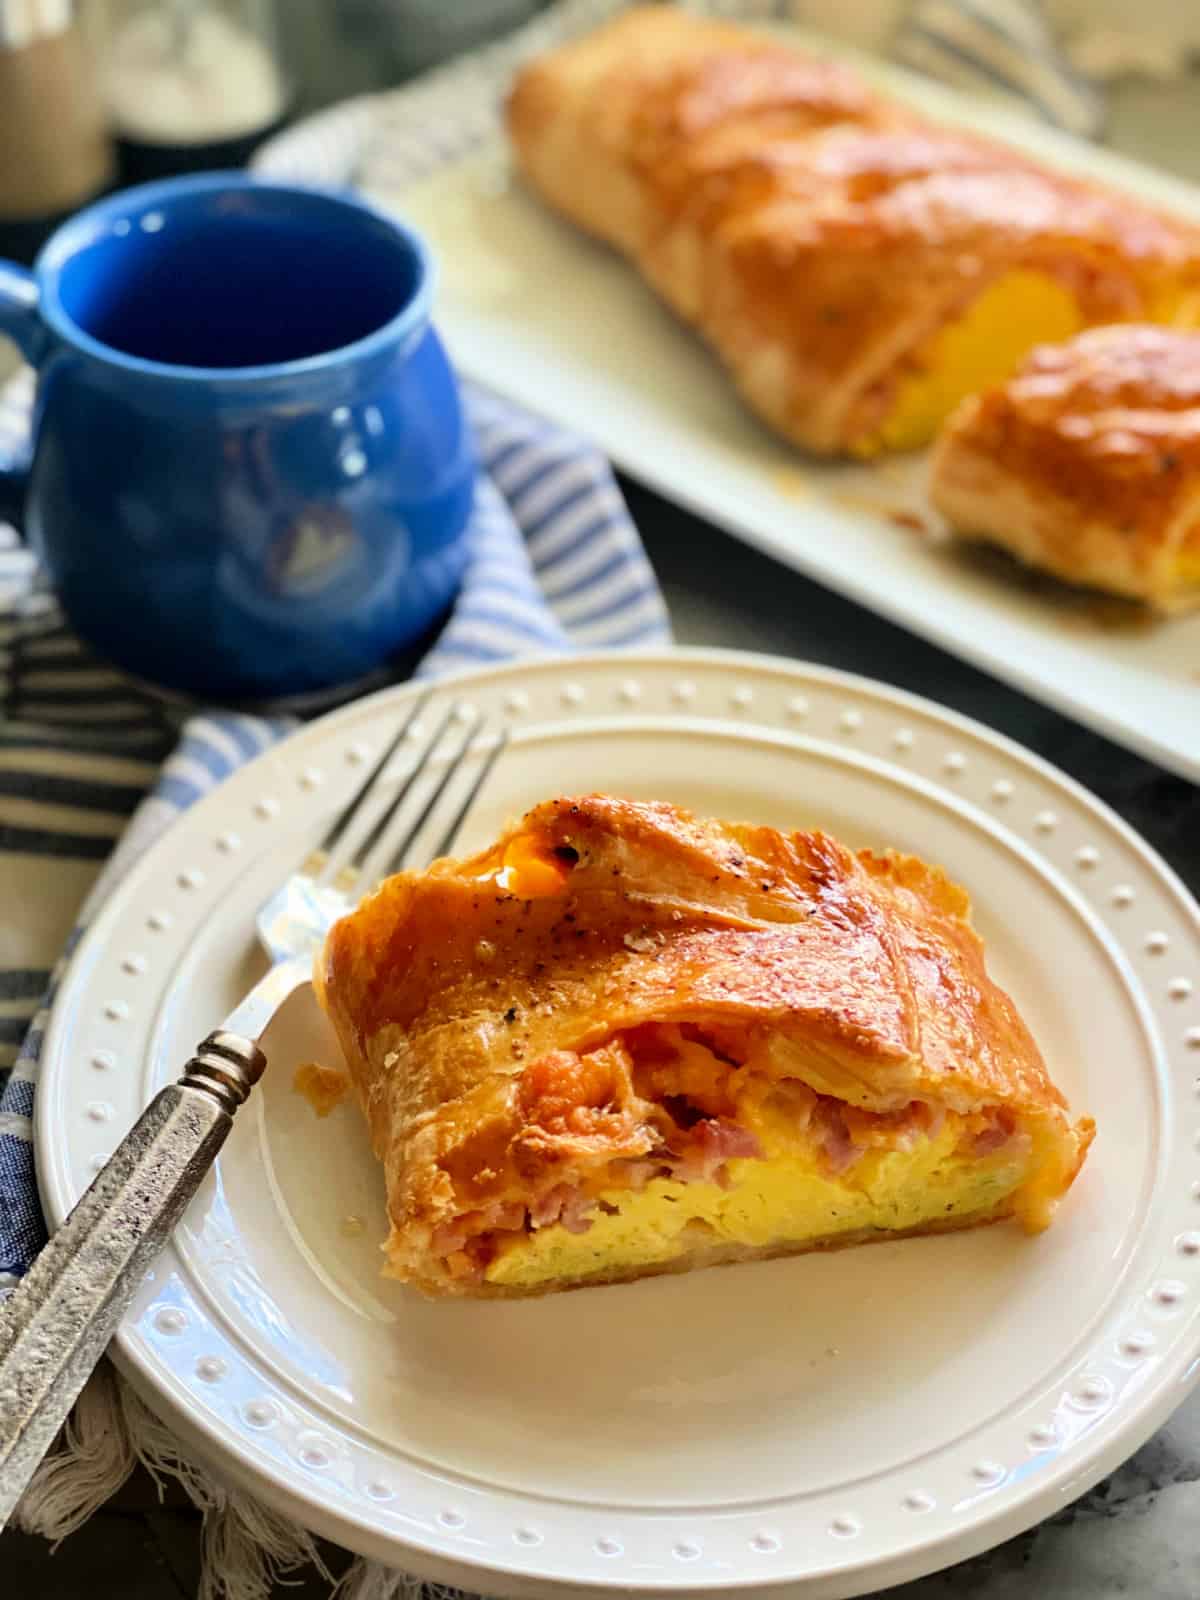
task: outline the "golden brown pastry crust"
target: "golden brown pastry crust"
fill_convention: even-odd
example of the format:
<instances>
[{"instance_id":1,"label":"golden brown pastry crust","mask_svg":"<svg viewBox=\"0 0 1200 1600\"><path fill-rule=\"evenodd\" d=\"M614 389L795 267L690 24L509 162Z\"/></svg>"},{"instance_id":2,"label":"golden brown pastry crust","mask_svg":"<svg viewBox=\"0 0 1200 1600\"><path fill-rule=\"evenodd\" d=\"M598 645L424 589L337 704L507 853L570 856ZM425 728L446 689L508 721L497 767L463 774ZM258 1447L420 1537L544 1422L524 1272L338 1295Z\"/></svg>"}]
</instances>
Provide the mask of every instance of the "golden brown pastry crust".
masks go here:
<instances>
[{"instance_id":1,"label":"golden brown pastry crust","mask_svg":"<svg viewBox=\"0 0 1200 1600\"><path fill-rule=\"evenodd\" d=\"M857 77L831 64L811 61L731 23L698 20L671 6L634 7L584 39L559 49L525 67L515 81L508 104L508 126L525 171L547 199L586 230L631 253L638 249L645 230L659 221L642 188L648 186L660 206L686 194L686 167L730 136L754 139L877 114L877 103Z\"/></svg>"},{"instance_id":2,"label":"golden brown pastry crust","mask_svg":"<svg viewBox=\"0 0 1200 1600\"><path fill-rule=\"evenodd\" d=\"M820 453L868 447L900 384L922 365L929 339L995 281L1027 268L1069 288L1086 324L1122 319L1167 320L1179 298L1200 288L1200 233L1125 198L1048 171L1002 145L935 127L866 88L853 74L726 23L704 21L671 8L646 6L534 62L517 75L507 119L518 162L543 199L632 258L665 298L713 343L749 404L787 437Z\"/></svg>"},{"instance_id":3,"label":"golden brown pastry crust","mask_svg":"<svg viewBox=\"0 0 1200 1600\"><path fill-rule=\"evenodd\" d=\"M1049 1154L1038 1183L1050 1200L1069 1186L1091 1139L1091 1123L1072 1125L1033 1040L1008 996L989 979L963 890L916 858L851 852L827 836L697 820L678 808L595 795L541 804L481 856L395 876L332 929L317 968L318 991L340 1039L388 1186L391 1270L436 1292L447 1291L427 1259L434 1232L467 1212L521 1200L552 1172L587 1173L650 1153L645 1106L629 1082L627 1051L610 1044L648 1025L686 1025L720 1041L723 1029L767 1041L780 1079L794 1075L796 1050L842 1101L872 1113L896 1113L922 1097L969 1114L983 1107L1008 1108L1046 1131ZM554 891L523 899L495 875L514 856L551 875ZM571 1076L582 1051L606 1084L589 1100Z\"/></svg>"},{"instance_id":4,"label":"golden brown pastry crust","mask_svg":"<svg viewBox=\"0 0 1200 1600\"><path fill-rule=\"evenodd\" d=\"M1094 329L1065 344L1037 348L1011 382L965 403L947 425L935 453L931 482L932 500L958 534L1001 545L1027 563L1070 581L1136 598L1164 611L1200 605L1200 335L1150 326L1125 326ZM1190 553L1195 567L1189 582L1178 575L1179 559Z\"/></svg>"}]
</instances>

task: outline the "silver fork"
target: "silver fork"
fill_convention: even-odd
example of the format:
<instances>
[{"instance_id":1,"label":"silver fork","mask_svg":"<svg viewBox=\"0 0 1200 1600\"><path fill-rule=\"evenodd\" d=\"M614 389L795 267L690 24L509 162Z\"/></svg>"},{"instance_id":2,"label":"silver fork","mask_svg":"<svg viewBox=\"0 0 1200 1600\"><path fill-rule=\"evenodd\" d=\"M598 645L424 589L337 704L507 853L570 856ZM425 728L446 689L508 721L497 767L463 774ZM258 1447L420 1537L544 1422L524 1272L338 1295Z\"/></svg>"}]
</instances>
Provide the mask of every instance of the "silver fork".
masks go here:
<instances>
[{"instance_id":1,"label":"silver fork","mask_svg":"<svg viewBox=\"0 0 1200 1600\"><path fill-rule=\"evenodd\" d=\"M313 962L330 926L360 899L375 857L387 853L380 875L400 869L484 727L484 718L453 703L443 712L396 791L356 840L354 824L366 821L377 786L429 703L432 690L416 698L401 725L317 847L262 906L256 918L257 936L270 961L269 969L220 1027L204 1040L178 1081L159 1091L0 1310L0 1531L101 1355L149 1266L163 1247L224 1142L234 1117L268 1064L258 1041L283 1002L311 978ZM448 854L507 740L506 730L493 742L432 854ZM442 770L397 840L391 840L415 785L454 728L459 730ZM349 845L349 861L339 862L339 851Z\"/></svg>"}]
</instances>

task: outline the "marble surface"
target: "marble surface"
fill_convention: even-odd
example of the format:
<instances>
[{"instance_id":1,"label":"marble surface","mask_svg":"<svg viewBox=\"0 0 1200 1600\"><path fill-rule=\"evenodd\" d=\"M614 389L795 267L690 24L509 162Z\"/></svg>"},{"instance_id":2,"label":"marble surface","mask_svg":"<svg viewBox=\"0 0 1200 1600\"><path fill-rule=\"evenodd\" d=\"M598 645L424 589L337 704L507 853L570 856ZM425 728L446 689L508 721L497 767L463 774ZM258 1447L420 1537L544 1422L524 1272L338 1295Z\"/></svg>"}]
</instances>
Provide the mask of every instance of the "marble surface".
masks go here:
<instances>
[{"instance_id":1,"label":"marble surface","mask_svg":"<svg viewBox=\"0 0 1200 1600\"><path fill-rule=\"evenodd\" d=\"M943 653L755 553L632 484L627 495L665 589L680 642L762 650L815 660L884 679L970 714L1044 755L1096 792L1144 834L1200 893L1200 790L1159 770ZM1183 1404L1159 1434L1108 1480L1037 1528L968 1563L889 1592L900 1600L1200 1600L1200 1395L1199 1391ZM177 1490L160 1503L149 1480L138 1476L110 1506L52 1554L42 1542L6 1534L0 1549L1 1592L29 1600L93 1600L96 1595L120 1594L123 1600L193 1600L198 1580L199 1521ZM1109 137L1116 147L1200 181L1200 78L1179 83L1122 85L1114 92ZM329 1592L327 1584L312 1572L299 1575L299 1587L277 1585L279 1600L312 1600ZM328 89L358 87L333 75Z\"/></svg>"},{"instance_id":2,"label":"marble surface","mask_svg":"<svg viewBox=\"0 0 1200 1600\"><path fill-rule=\"evenodd\" d=\"M1036 1600L1129 1600L1195 1600L1200 1588L1200 1397L1194 1393L1156 1437L1107 1481L1045 1523L975 1559L925 1579L888 1591L893 1600Z\"/></svg>"}]
</instances>

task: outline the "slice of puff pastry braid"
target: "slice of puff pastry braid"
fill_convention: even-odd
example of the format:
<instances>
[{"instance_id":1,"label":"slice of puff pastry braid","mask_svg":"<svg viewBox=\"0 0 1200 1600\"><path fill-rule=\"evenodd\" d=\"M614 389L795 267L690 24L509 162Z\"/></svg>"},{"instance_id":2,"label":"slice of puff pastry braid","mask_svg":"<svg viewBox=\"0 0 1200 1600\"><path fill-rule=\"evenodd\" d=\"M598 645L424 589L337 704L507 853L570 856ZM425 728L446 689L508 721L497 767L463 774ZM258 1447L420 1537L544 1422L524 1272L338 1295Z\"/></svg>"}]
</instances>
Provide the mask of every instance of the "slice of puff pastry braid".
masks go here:
<instances>
[{"instance_id":1,"label":"slice of puff pastry braid","mask_svg":"<svg viewBox=\"0 0 1200 1600\"><path fill-rule=\"evenodd\" d=\"M1031 1232L1044 1228L1079 1169L1094 1133L1090 1119L1073 1122L1013 1001L990 980L964 892L917 858L851 851L826 835L700 820L673 806L592 795L543 802L480 855L393 877L332 929L317 969L318 992L339 1036L384 1174L391 1227L384 1270L432 1295L513 1296L1015 1219Z\"/></svg>"}]
</instances>

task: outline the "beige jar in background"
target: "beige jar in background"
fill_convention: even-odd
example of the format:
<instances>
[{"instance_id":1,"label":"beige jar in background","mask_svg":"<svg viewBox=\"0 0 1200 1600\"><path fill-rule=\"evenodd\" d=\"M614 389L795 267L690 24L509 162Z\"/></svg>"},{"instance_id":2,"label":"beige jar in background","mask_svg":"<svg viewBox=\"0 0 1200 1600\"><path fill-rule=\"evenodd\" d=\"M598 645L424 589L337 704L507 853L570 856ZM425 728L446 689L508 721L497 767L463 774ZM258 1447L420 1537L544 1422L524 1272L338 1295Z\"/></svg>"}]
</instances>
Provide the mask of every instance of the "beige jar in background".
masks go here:
<instances>
[{"instance_id":1,"label":"beige jar in background","mask_svg":"<svg viewBox=\"0 0 1200 1600\"><path fill-rule=\"evenodd\" d=\"M0 253L28 259L57 221L106 189L112 174L112 152L91 58L69 0L0 0Z\"/></svg>"}]
</instances>

